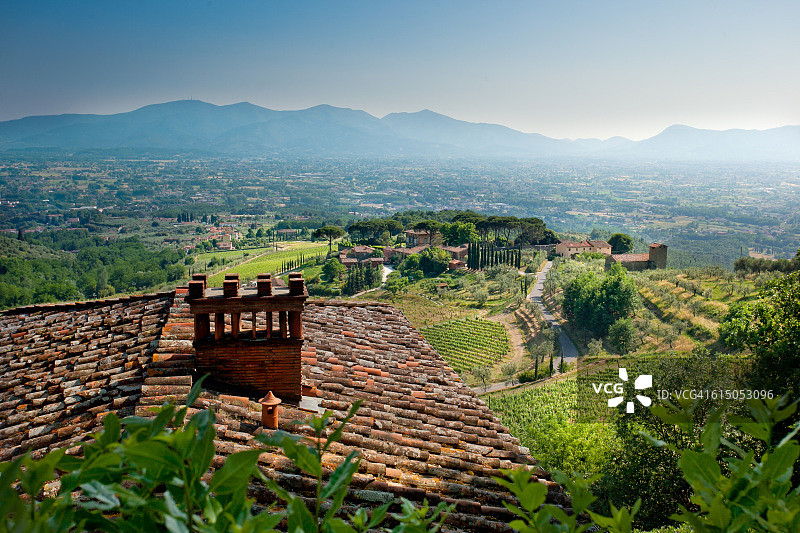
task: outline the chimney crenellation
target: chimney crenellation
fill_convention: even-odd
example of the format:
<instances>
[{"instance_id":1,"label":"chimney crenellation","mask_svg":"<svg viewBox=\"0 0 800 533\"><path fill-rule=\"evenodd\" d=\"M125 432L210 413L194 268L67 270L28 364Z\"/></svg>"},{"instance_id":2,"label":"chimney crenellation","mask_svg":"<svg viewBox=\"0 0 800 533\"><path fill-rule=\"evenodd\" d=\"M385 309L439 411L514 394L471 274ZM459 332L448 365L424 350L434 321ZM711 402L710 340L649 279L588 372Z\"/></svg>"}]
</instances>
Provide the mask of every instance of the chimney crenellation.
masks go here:
<instances>
[{"instance_id":1,"label":"chimney crenellation","mask_svg":"<svg viewBox=\"0 0 800 533\"><path fill-rule=\"evenodd\" d=\"M301 273L290 274L288 287L274 287L272 276L268 274L258 275L255 288L241 288L238 274L230 273L225 275L222 288L209 288L206 275L194 275L189 285L187 300L194 318L196 369L201 372L207 372L219 380L265 393L272 390L282 398L297 399L301 396L300 362L303 338L302 311L308 294ZM250 329L243 329L242 317L250 321ZM213 335L210 327L213 315Z\"/></svg>"}]
</instances>

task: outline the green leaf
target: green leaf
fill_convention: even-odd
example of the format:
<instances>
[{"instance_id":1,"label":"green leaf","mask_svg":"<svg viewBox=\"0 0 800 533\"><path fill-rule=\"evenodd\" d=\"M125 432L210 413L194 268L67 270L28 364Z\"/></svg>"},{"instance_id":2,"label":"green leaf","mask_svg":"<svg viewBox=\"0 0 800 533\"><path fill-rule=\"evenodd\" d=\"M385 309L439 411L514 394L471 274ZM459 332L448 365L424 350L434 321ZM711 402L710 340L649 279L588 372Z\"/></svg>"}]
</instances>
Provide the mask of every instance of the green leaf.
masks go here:
<instances>
[{"instance_id":1,"label":"green leaf","mask_svg":"<svg viewBox=\"0 0 800 533\"><path fill-rule=\"evenodd\" d=\"M172 516L185 522L187 515L184 509L179 508L171 492L166 490L163 495L163 501L165 505L167 512Z\"/></svg>"},{"instance_id":2,"label":"green leaf","mask_svg":"<svg viewBox=\"0 0 800 533\"><path fill-rule=\"evenodd\" d=\"M791 442L778 447L770 453L764 455L762 459L762 474L764 478L772 483L779 484L785 483L791 479L793 472L793 466L800 456L800 446L795 442Z\"/></svg>"},{"instance_id":3,"label":"green leaf","mask_svg":"<svg viewBox=\"0 0 800 533\"><path fill-rule=\"evenodd\" d=\"M72 472L80 468L84 465L84 458L65 454L59 460L55 468L64 472Z\"/></svg>"},{"instance_id":4,"label":"green leaf","mask_svg":"<svg viewBox=\"0 0 800 533\"><path fill-rule=\"evenodd\" d=\"M679 406L675 405L668 400L665 400L663 405L653 405L649 410L665 423L678 426L683 432L691 435L693 428L692 410L696 404L689 405L684 402L679 402Z\"/></svg>"},{"instance_id":5,"label":"green leaf","mask_svg":"<svg viewBox=\"0 0 800 533\"><path fill-rule=\"evenodd\" d=\"M145 442L126 443L122 452L127 460L142 469L152 471L160 469L174 470L181 462L180 457L163 442L155 441L143 441Z\"/></svg>"},{"instance_id":6,"label":"green leaf","mask_svg":"<svg viewBox=\"0 0 800 533\"><path fill-rule=\"evenodd\" d=\"M770 431L769 427L745 417L741 417L736 415L729 415L728 419L730 423L737 427L743 432L764 442L768 442L770 438Z\"/></svg>"},{"instance_id":7,"label":"green leaf","mask_svg":"<svg viewBox=\"0 0 800 533\"><path fill-rule=\"evenodd\" d=\"M217 498L207 498L204 508L204 514L210 524L215 524L223 508Z\"/></svg>"},{"instance_id":8,"label":"green leaf","mask_svg":"<svg viewBox=\"0 0 800 533\"><path fill-rule=\"evenodd\" d=\"M330 519L325 522L323 531L327 532L336 533L357 533L357 530L343 521L339 517Z\"/></svg>"},{"instance_id":9,"label":"green leaf","mask_svg":"<svg viewBox=\"0 0 800 533\"><path fill-rule=\"evenodd\" d=\"M387 503L373 510L369 521L366 527L367 529L371 529L376 527L382 523L385 519L388 510L392 503Z\"/></svg>"},{"instance_id":10,"label":"green leaf","mask_svg":"<svg viewBox=\"0 0 800 533\"><path fill-rule=\"evenodd\" d=\"M283 512L265 511L250 519L249 523L252 527L251 531L259 533L272 533L276 530L274 528L283 520L285 513ZM243 531L247 531L245 528Z\"/></svg>"},{"instance_id":11,"label":"green leaf","mask_svg":"<svg viewBox=\"0 0 800 533\"><path fill-rule=\"evenodd\" d=\"M718 450L721 442L722 434L722 427L720 421L725 408L721 408L714 411L710 416L706 422L701 435L701 443L704 449L712 453L716 453Z\"/></svg>"},{"instance_id":12,"label":"green leaf","mask_svg":"<svg viewBox=\"0 0 800 533\"><path fill-rule=\"evenodd\" d=\"M318 527L314 517L300 498L294 497L288 503L286 510L288 529L289 532L301 531L304 533L318 533Z\"/></svg>"},{"instance_id":13,"label":"green leaf","mask_svg":"<svg viewBox=\"0 0 800 533\"><path fill-rule=\"evenodd\" d=\"M253 472L259 456L263 450L249 450L232 454L226 458L224 466L220 469L215 471L209 486L212 491L219 494L230 494L240 490L244 487L246 487Z\"/></svg>"},{"instance_id":14,"label":"green leaf","mask_svg":"<svg viewBox=\"0 0 800 533\"><path fill-rule=\"evenodd\" d=\"M209 374L205 374L198 380L194 383L187 397L185 405L189 406L193 405L198 398L202 390L202 385L204 381L208 378Z\"/></svg>"},{"instance_id":15,"label":"green leaf","mask_svg":"<svg viewBox=\"0 0 800 533\"><path fill-rule=\"evenodd\" d=\"M73 531L73 527L76 526L75 519L75 509L71 506L61 506L60 508L51 513L47 513L48 517L46 523L48 527L43 529L55 532L68 531ZM74 530L82 531L83 527L77 526Z\"/></svg>"},{"instance_id":16,"label":"green leaf","mask_svg":"<svg viewBox=\"0 0 800 533\"><path fill-rule=\"evenodd\" d=\"M348 413L335 430L329 435L323 449L326 452L331 443L340 441L344 428L349 421L353 418L363 402L363 398L359 400L352 404Z\"/></svg>"},{"instance_id":17,"label":"green leaf","mask_svg":"<svg viewBox=\"0 0 800 533\"><path fill-rule=\"evenodd\" d=\"M311 427L317 437L321 437L323 433L325 428L327 427L328 421L334 414L331 410L327 410L320 416L313 416L307 420L308 425Z\"/></svg>"},{"instance_id":18,"label":"green leaf","mask_svg":"<svg viewBox=\"0 0 800 533\"><path fill-rule=\"evenodd\" d=\"M704 498L717 493L721 476L722 477L719 465L715 457L706 453L689 450L684 450L679 461L679 465L684 473L684 478L688 481L695 491L695 493L706 494Z\"/></svg>"},{"instance_id":19,"label":"green leaf","mask_svg":"<svg viewBox=\"0 0 800 533\"><path fill-rule=\"evenodd\" d=\"M189 533L189 529L185 523L169 515L165 515L164 520L164 524L167 530L172 533Z\"/></svg>"},{"instance_id":20,"label":"green leaf","mask_svg":"<svg viewBox=\"0 0 800 533\"><path fill-rule=\"evenodd\" d=\"M83 508L88 509L95 509L107 511L116 508L120 506L120 501L113 490L109 487L95 480L88 483L81 484L80 486L85 496L91 499L90 501L79 501L78 505Z\"/></svg>"},{"instance_id":21,"label":"green leaf","mask_svg":"<svg viewBox=\"0 0 800 533\"><path fill-rule=\"evenodd\" d=\"M182 427L184 424L185 417L188 411L187 407L185 405L174 414L172 423L174 427Z\"/></svg>"},{"instance_id":22,"label":"green leaf","mask_svg":"<svg viewBox=\"0 0 800 533\"><path fill-rule=\"evenodd\" d=\"M175 406L171 404L165 404L157 412L156 416L152 421L150 428L150 435L153 436L162 431L163 431L167 424L172 420L175 410Z\"/></svg>"},{"instance_id":23,"label":"green leaf","mask_svg":"<svg viewBox=\"0 0 800 533\"><path fill-rule=\"evenodd\" d=\"M27 452L26 454L18 457L8 462L0 463L0 489L4 489L11 486L19 477L20 467L24 459L29 456Z\"/></svg>"},{"instance_id":24,"label":"green leaf","mask_svg":"<svg viewBox=\"0 0 800 533\"><path fill-rule=\"evenodd\" d=\"M115 494L119 499L123 506L130 508L142 507L149 504L147 500L136 493L118 484L113 485L113 490Z\"/></svg>"},{"instance_id":25,"label":"green leaf","mask_svg":"<svg viewBox=\"0 0 800 533\"><path fill-rule=\"evenodd\" d=\"M358 452L353 450L346 459L332 474L328 484L323 489L321 498L324 500L332 496L332 501L328 510L325 514L325 519L332 518L341 506L347 493L354 474L357 471L360 460L357 456Z\"/></svg>"},{"instance_id":26,"label":"green leaf","mask_svg":"<svg viewBox=\"0 0 800 533\"><path fill-rule=\"evenodd\" d=\"M285 455L291 460L303 471L315 477L321 476L322 472L320 457L317 455L317 451L303 444L296 443L293 439L284 438L281 444L281 447Z\"/></svg>"},{"instance_id":27,"label":"green leaf","mask_svg":"<svg viewBox=\"0 0 800 533\"><path fill-rule=\"evenodd\" d=\"M272 479L267 478L262 481L267 487L278 495L278 497L288 502L294 497L289 492L284 489L279 485Z\"/></svg>"},{"instance_id":28,"label":"green leaf","mask_svg":"<svg viewBox=\"0 0 800 533\"><path fill-rule=\"evenodd\" d=\"M284 439L288 439L294 442L300 441L303 437L298 435L287 433L282 430L278 430L269 435L263 433L255 436L254 439L268 446L282 447L283 445Z\"/></svg>"},{"instance_id":29,"label":"green leaf","mask_svg":"<svg viewBox=\"0 0 800 533\"><path fill-rule=\"evenodd\" d=\"M125 428L129 432L134 431L139 428L151 426L152 422L151 418L136 416L132 416L128 416L122 419L121 423ZM161 408L156 408L157 410Z\"/></svg>"},{"instance_id":30,"label":"green leaf","mask_svg":"<svg viewBox=\"0 0 800 533\"><path fill-rule=\"evenodd\" d=\"M322 488L321 495L321 499L328 499L343 486L347 487L352 479L353 475L357 471L360 461L358 456L359 452L354 450L344 460L332 473L327 484Z\"/></svg>"},{"instance_id":31,"label":"green leaf","mask_svg":"<svg viewBox=\"0 0 800 533\"><path fill-rule=\"evenodd\" d=\"M784 437L778 445L779 447L792 440L797 434L800 430L800 422L799 422L794 425L794 426L792 430Z\"/></svg>"},{"instance_id":32,"label":"green leaf","mask_svg":"<svg viewBox=\"0 0 800 533\"><path fill-rule=\"evenodd\" d=\"M116 443L120 440L121 430L120 420L116 414L111 412L107 414L103 420L103 425L104 429L97 440L104 448Z\"/></svg>"},{"instance_id":33,"label":"green leaf","mask_svg":"<svg viewBox=\"0 0 800 533\"><path fill-rule=\"evenodd\" d=\"M215 453L214 440L216 432L213 426L215 417L210 410L204 410L194 416L190 422L190 427L197 427L197 441L192 456L191 463L191 467L195 476L199 478L210 468Z\"/></svg>"},{"instance_id":34,"label":"green leaf","mask_svg":"<svg viewBox=\"0 0 800 533\"><path fill-rule=\"evenodd\" d=\"M38 461L34 461L27 453L22 460L22 465L25 469L19 471L19 479L24 491L31 496L36 497L42 489L45 483L53 479L56 466L66 451L63 449L58 449L50 452Z\"/></svg>"},{"instance_id":35,"label":"green leaf","mask_svg":"<svg viewBox=\"0 0 800 533\"><path fill-rule=\"evenodd\" d=\"M731 513L724 501L722 494L718 494L709 507L708 516L708 521L715 526L724 530L729 523L731 518Z\"/></svg>"},{"instance_id":36,"label":"green leaf","mask_svg":"<svg viewBox=\"0 0 800 533\"><path fill-rule=\"evenodd\" d=\"M590 504L596 500L590 489L590 485L601 478L600 473L585 479L579 473L574 473L571 478L564 473L559 471L553 471L553 476L555 480L565 488L570 495L573 511L578 514L582 513Z\"/></svg>"}]
</instances>

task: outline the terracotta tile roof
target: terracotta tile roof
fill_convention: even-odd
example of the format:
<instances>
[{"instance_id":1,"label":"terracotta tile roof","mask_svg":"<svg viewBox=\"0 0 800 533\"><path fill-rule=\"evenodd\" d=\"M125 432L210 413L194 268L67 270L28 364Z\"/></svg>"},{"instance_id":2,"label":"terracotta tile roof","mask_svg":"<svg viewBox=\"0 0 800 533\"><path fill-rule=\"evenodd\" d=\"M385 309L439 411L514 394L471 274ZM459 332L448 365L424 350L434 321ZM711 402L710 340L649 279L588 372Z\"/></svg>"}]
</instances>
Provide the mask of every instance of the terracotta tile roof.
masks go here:
<instances>
[{"instance_id":1,"label":"terracotta tile roof","mask_svg":"<svg viewBox=\"0 0 800 533\"><path fill-rule=\"evenodd\" d=\"M615 261L621 263L634 262L649 262L649 254L645 253L641 253L639 254L615 254L610 257Z\"/></svg>"},{"instance_id":2,"label":"terracotta tile roof","mask_svg":"<svg viewBox=\"0 0 800 533\"><path fill-rule=\"evenodd\" d=\"M587 241L591 246L599 248L604 248L612 246L607 242L603 240L590 240L588 241Z\"/></svg>"},{"instance_id":3,"label":"terracotta tile roof","mask_svg":"<svg viewBox=\"0 0 800 533\"><path fill-rule=\"evenodd\" d=\"M591 246L588 241L583 241L579 242L563 240L558 243L564 245L571 248L580 247L591 247Z\"/></svg>"},{"instance_id":4,"label":"terracotta tile roof","mask_svg":"<svg viewBox=\"0 0 800 533\"><path fill-rule=\"evenodd\" d=\"M312 402L342 418L353 401L364 400L357 417L322 461L331 470L354 449L362 450L362 461L346 500L344 511L352 512L356 506L376 506L402 496L415 501L448 501L458 505L447 521L449 531L510 531L505 524L513 517L501 504L515 499L490 478L500 469L528 465L549 489L548 502L569 506L568 498L479 398L461 380L397 309L384 304L358 302L308 301L303 314L305 337L302 354L303 385ZM173 299L163 296L104 304L51 311L34 309L1 316L0 370L3 377L0 388L0 460L17 455L26 447L40 449L74 445L93 430L107 411L116 410L148 416L148 409L169 399L184 400L193 382L193 324L189 306L184 300L185 289L178 289ZM193 406L197 408L212 407L217 415L214 468L222 466L226 455L258 445L252 437L267 430L261 427L260 405L248 398L235 396L208 387ZM259 459L259 469L288 489L309 500L314 494L314 480L303 475L277 450L266 450ZM310 416L301 406L283 404L279 427L290 432L307 432L308 428L290 423ZM253 482L249 496L265 507L276 497L261 483ZM33 369L27 361L35 354L38 360Z\"/></svg>"},{"instance_id":5,"label":"terracotta tile roof","mask_svg":"<svg viewBox=\"0 0 800 533\"><path fill-rule=\"evenodd\" d=\"M146 367L151 359L154 344L162 331L172 299L171 293L88 303L34 306L16 309L0 314L0 462L31 449L38 456L53 448L71 446L101 426L102 417L110 411L120 412L121 417L132 413L140 394Z\"/></svg>"}]
</instances>

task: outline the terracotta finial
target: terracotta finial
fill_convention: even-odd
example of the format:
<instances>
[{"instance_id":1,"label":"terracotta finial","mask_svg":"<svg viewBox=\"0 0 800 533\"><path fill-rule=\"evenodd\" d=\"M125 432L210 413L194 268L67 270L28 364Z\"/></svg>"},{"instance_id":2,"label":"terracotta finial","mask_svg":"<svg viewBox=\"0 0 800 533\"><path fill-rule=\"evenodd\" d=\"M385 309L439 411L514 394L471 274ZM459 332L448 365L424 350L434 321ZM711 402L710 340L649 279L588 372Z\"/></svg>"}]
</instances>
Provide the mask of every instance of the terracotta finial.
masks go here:
<instances>
[{"instance_id":1,"label":"terracotta finial","mask_svg":"<svg viewBox=\"0 0 800 533\"><path fill-rule=\"evenodd\" d=\"M279 412L280 408L279 406L282 402L282 400L274 395L270 390L267 395L259 401L262 407L262 425L270 429L277 429L278 425Z\"/></svg>"}]
</instances>

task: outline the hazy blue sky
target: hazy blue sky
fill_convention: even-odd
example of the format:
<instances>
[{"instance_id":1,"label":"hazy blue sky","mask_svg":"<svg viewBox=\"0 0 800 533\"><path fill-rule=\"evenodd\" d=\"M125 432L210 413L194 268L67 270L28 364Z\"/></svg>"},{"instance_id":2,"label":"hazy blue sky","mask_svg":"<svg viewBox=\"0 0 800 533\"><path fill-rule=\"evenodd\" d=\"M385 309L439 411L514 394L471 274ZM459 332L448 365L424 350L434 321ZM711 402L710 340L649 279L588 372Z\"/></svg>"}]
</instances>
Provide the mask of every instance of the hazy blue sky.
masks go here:
<instances>
[{"instance_id":1,"label":"hazy blue sky","mask_svg":"<svg viewBox=\"0 0 800 533\"><path fill-rule=\"evenodd\" d=\"M436 1L284 1L105 1L51 2L0 0L0 121L35 114L121 112L148 104L191 97L218 104L246 101L275 109L300 109L323 103L366 110L375 115L428 108L463 120L503 124L519 130L557 137L649 137L675 122L703 128L764 128L800 123L800 4L797 0L736 2L567 0L506 2Z\"/></svg>"}]
</instances>

